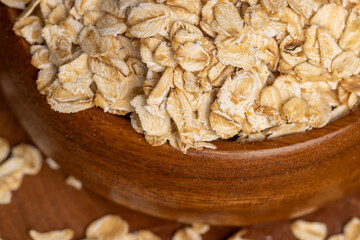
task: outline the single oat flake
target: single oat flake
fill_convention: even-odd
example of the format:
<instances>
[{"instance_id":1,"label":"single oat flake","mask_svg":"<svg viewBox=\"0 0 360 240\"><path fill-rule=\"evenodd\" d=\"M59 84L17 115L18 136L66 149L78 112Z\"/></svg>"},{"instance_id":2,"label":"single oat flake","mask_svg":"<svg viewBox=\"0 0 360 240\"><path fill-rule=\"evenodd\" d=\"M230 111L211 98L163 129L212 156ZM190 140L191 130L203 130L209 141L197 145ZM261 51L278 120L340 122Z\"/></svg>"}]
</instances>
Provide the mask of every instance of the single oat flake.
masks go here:
<instances>
[{"instance_id":1,"label":"single oat flake","mask_svg":"<svg viewBox=\"0 0 360 240\"><path fill-rule=\"evenodd\" d=\"M309 222L302 220L297 220L291 224L291 230L294 235L295 236L300 240L324 240L327 234L327 227L324 223L314 222Z\"/></svg>"},{"instance_id":2,"label":"single oat flake","mask_svg":"<svg viewBox=\"0 0 360 240\"><path fill-rule=\"evenodd\" d=\"M191 0L133 0L129 1L103 0L47 1L11 0L1 0L5 5L25 10L14 25L13 31L31 44L32 64L40 70L36 83L38 91L45 96L52 109L64 113L73 113L96 107L110 114L131 116L131 124L136 132L143 134L147 142L155 147L167 143L185 153L189 149L217 148L212 142L217 140L230 139L240 142L259 141L302 132L323 127L353 111L360 103L360 1L294 0ZM0 143L0 153L5 155L6 147L2 150Z\"/></svg>"},{"instance_id":3,"label":"single oat flake","mask_svg":"<svg viewBox=\"0 0 360 240\"><path fill-rule=\"evenodd\" d=\"M72 176L68 176L65 181L66 185L73 187L78 190L81 190L82 188L82 182L76 178Z\"/></svg>"},{"instance_id":4,"label":"single oat flake","mask_svg":"<svg viewBox=\"0 0 360 240\"><path fill-rule=\"evenodd\" d=\"M54 170L59 170L60 168L60 166L56 163L54 159L50 158L46 158L46 162L51 169Z\"/></svg>"},{"instance_id":5,"label":"single oat flake","mask_svg":"<svg viewBox=\"0 0 360 240\"><path fill-rule=\"evenodd\" d=\"M172 240L200 240L202 239L202 235L209 231L210 227L207 225L195 223L187 227L180 229L176 231L172 238Z\"/></svg>"},{"instance_id":6,"label":"single oat flake","mask_svg":"<svg viewBox=\"0 0 360 240\"><path fill-rule=\"evenodd\" d=\"M120 217L115 215L106 215L96 220L89 225L86 230L86 237L89 238L99 238L104 240L119 239L123 238L128 234L129 228L128 223Z\"/></svg>"},{"instance_id":7,"label":"single oat flake","mask_svg":"<svg viewBox=\"0 0 360 240\"><path fill-rule=\"evenodd\" d=\"M34 175L38 174L41 169L42 163L42 156L39 150L35 147L31 145L25 144L20 144L12 148L12 156L22 157L25 159L26 163L24 173L30 175Z\"/></svg>"},{"instance_id":8,"label":"single oat flake","mask_svg":"<svg viewBox=\"0 0 360 240\"><path fill-rule=\"evenodd\" d=\"M47 232L42 233L35 230L31 230L30 229L29 234L32 240L69 240L73 239L74 233L74 231L70 229L66 229L62 230L59 230Z\"/></svg>"}]
</instances>

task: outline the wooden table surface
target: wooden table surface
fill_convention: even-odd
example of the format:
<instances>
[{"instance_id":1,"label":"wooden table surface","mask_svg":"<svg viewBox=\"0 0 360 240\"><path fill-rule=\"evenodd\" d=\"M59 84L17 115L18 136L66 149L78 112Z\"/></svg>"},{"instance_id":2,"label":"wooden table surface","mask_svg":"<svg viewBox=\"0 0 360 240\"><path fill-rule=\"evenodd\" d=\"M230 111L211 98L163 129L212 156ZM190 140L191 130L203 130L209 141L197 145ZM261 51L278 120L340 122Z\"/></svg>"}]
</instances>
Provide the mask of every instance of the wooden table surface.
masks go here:
<instances>
[{"instance_id":1,"label":"wooden table surface","mask_svg":"<svg viewBox=\"0 0 360 240\"><path fill-rule=\"evenodd\" d=\"M165 239L170 239L175 230L183 224L156 218L129 210L106 200L84 189L79 191L64 184L66 175L62 172L52 170L44 163L40 174L33 176L25 176L22 186L18 191L14 192L11 204L7 205L0 205L0 236L5 240L22 240L29 239L28 232L31 228L40 231L47 231L68 228L75 230L75 240L83 237L87 225L94 220L106 214L117 214L124 218L129 223L131 232L141 229L148 229ZM327 223L330 234L341 232L343 226L351 217L356 216L360 217L360 191L347 198L332 204L325 208L303 218L310 221L319 221ZM0 93L0 136L8 139L12 145L22 142L32 143L12 115ZM289 221L265 224L247 227L248 231L247 237L254 240L261 239L283 239L290 240L295 239L289 229ZM225 239L240 228L236 227L214 227L204 236L204 240L220 240Z\"/></svg>"}]
</instances>

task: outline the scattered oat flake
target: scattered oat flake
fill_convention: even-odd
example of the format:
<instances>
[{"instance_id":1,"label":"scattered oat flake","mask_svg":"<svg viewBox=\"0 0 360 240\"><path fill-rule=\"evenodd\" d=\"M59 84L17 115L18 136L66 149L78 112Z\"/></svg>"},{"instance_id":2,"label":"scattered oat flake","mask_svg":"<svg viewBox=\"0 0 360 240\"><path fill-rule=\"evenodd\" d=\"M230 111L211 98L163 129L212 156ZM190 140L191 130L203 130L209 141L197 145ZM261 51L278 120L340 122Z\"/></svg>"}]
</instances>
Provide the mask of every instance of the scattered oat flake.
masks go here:
<instances>
[{"instance_id":1,"label":"scattered oat flake","mask_svg":"<svg viewBox=\"0 0 360 240\"><path fill-rule=\"evenodd\" d=\"M42 163L42 156L39 150L35 147L31 145L22 143L12 148L12 156L19 157L21 157L25 159L26 164L25 168L24 173L30 175L35 175L39 173L41 169Z\"/></svg>"},{"instance_id":2,"label":"scattered oat flake","mask_svg":"<svg viewBox=\"0 0 360 240\"><path fill-rule=\"evenodd\" d=\"M30 0L1 0L1 4L2 3L9 7L24 10L26 5L27 4L32 1Z\"/></svg>"},{"instance_id":3,"label":"scattered oat flake","mask_svg":"<svg viewBox=\"0 0 360 240\"><path fill-rule=\"evenodd\" d=\"M176 231L172 238L172 240L201 240L202 238L201 234L202 235L205 234L210 228L210 226L203 224L193 223L191 226L180 229Z\"/></svg>"},{"instance_id":4,"label":"scattered oat flake","mask_svg":"<svg viewBox=\"0 0 360 240\"><path fill-rule=\"evenodd\" d=\"M296 220L296 221L292 223L290 227L293 234L300 240L324 240L327 234L327 227L324 223L316 222L309 222L302 220Z\"/></svg>"},{"instance_id":5,"label":"scattered oat flake","mask_svg":"<svg viewBox=\"0 0 360 240\"><path fill-rule=\"evenodd\" d=\"M327 239L330 240L347 240L343 234L339 234L331 236Z\"/></svg>"},{"instance_id":6,"label":"scattered oat flake","mask_svg":"<svg viewBox=\"0 0 360 240\"><path fill-rule=\"evenodd\" d=\"M70 229L66 229L62 230L53 231L42 233L35 230L31 230L30 229L29 234L32 240L69 240L73 239L74 233L74 231Z\"/></svg>"},{"instance_id":7,"label":"scattered oat flake","mask_svg":"<svg viewBox=\"0 0 360 240\"><path fill-rule=\"evenodd\" d=\"M10 204L12 198L12 194L11 190L10 190L6 188L0 188L0 205L3 205Z\"/></svg>"},{"instance_id":8,"label":"scattered oat flake","mask_svg":"<svg viewBox=\"0 0 360 240\"><path fill-rule=\"evenodd\" d=\"M89 225L86 230L86 237L89 238L97 238L107 240L124 238L128 233L129 227L127 222L120 217L115 215L106 215L96 220Z\"/></svg>"},{"instance_id":9,"label":"scattered oat flake","mask_svg":"<svg viewBox=\"0 0 360 240\"><path fill-rule=\"evenodd\" d=\"M191 225L195 232L197 232L197 233L202 235L209 231L210 230L210 226L206 224L198 223L194 223Z\"/></svg>"},{"instance_id":10,"label":"scattered oat flake","mask_svg":"<svg viewBox=\"0 0 360 240\"><path fill-rule=\"evenodd\" d=\"M81 190L82 188L82 182L77 179L76 178L72 176L68 176L65 181L66 184L75 188L78 190Z\"/></svg>"},{"instance_id":11,"label":"scattered oat flake","mask_svg":"<svg viewBox=\"0 0 360 240\"><path fill-rule=\"evenodd\" d=\"M148 230L141 230L134 233L126 235L131 238L129 239L140 240L161 240L161 238L156 235L152 232ZM123 239L127 239L126 237Z\"/></svg>"},{"instance_id":12,"label":"scattered oat flake","mask_svg":"<svg viewBox=\"0 0 360 240\"><path fill-rule=\"evenodd\" d=\"M354 217L345 225L344 229L344 233L346 240L356 240L360 239L360 219L356 217Z\"/></svg>"}]
</instances>

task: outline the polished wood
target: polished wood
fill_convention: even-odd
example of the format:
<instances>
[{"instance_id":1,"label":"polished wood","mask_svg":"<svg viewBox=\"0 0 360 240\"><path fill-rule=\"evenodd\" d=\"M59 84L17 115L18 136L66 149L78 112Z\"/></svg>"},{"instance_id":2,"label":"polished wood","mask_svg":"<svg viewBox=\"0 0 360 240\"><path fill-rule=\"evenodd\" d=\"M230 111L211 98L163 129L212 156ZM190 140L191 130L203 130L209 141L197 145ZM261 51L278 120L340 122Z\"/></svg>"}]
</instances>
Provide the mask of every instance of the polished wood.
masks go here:
<instances>
[{"instance_id":1,"label":"polished wood","mask_svg":"<svg viewBox=\"0 0 360 240\"><path fill-rule=\"evenodd\" d=\"M47 231L66 228L72 228L75 232L75 240L84 237L86 226L94 220L106 214L118 214L129 223L131 232L142 229L149 229L165 240L170 240L174 232L184 225L171 221L164 220L133 211L104 199L85 189L79 191L64 184L66 175L61 171L53 171L45 163L37 176L25 176L20 189L13 193L12 203L8 205L0 205L0 237L6 240L30 240L28 232L31 228L40 231ZM305 220L325 222L329 230L329 235L341 232L344 224L354 216L360 217L360 192L336 202L323 209L305 217ZM275 240L279 239L296 240L289 228L290 221L285 221L266 224L254 225L247 228L247 238L254 240ZM19 125L0 94L0 137L4 137L10 141L12 146L21 142L31 142L24 131ZM234 227L211 227L210 231L202 238L205 240L225 240L240 228Z\"/></svg>"},{"instance_id":2,"label":"polished wood","mask_svg":"<svg viewBox=\"0 0 360 240\"><path fill-rule=\"evenodd\" d=\"M46 102L45 98L36 91L35 82L38 70L31 66L27 43L12 33L11 26L20 12L0 7L0 57L1 61L0 84L3 89L7 101L22 125L33 140L45 154L54 158L59 162L64 171L77 177L91 190L122 205L156 216L185 222L200 221L220 225L244 225L290 218L308 213L353 191L360 186L360 111L356 111L348 116L325 127L300 134L262 142L254 143L216 142L217 150L190 151L186 156L167 145L159 147L152 147L144 140L143 136L135 132L126 118L104 113L99 109L95 108L75 114L63 114L52 111Z\"/></svg>"}]
</instances>

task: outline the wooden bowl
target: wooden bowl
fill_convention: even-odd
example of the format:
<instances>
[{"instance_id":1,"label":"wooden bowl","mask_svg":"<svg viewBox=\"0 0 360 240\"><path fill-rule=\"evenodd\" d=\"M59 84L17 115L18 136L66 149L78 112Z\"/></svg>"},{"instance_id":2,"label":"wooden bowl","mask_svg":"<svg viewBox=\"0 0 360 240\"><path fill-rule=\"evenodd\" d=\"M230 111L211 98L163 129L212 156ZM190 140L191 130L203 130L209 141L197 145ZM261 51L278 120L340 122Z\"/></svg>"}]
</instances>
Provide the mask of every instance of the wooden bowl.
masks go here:
<instances>
[{"instance_id":1,"label":"wooden bowl","mask_svg":"<svg viewBox=\"0 0 360 240\"><path fill-rule=\"evenodd\" d=\"M64 171L80 179L88 189L127 207L160 217L189 222L204 222L216 225L244 225L296 217L310 212L359 188L360 184L360 112L356 111L345 117L322 128L304 133L256 143L216 142L217 150L189 151L187 156L167 145L159 147L152 147L145 141L143 136L136 133L126 118L104 113L99 109L95 108L75 114L61 114L50 109L44 97L37 92L35 85L37 70L31 66L28 45L25 41L13 34L11 28L15 18L19 12L0 6L0 56L1 62L0 83L7 101L23 126L35 142L45 154L55 159Z\"/></svg>"}]
</instances>

